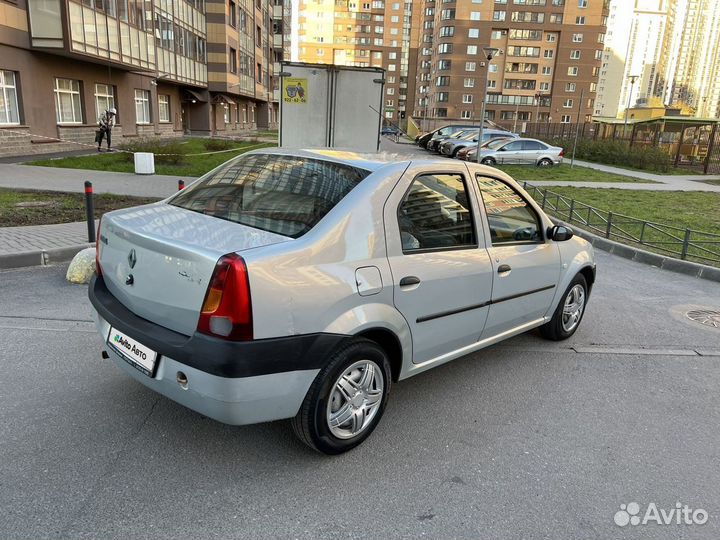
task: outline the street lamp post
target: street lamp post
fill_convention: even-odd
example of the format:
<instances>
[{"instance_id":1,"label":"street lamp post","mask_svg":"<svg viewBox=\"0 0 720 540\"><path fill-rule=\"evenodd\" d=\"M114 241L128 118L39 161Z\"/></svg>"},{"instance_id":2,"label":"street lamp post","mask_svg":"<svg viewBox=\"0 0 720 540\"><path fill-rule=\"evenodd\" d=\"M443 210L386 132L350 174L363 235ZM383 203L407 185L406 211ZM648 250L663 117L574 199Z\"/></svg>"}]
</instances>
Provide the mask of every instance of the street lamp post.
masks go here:
<instances>
[{"instance_id":1,"label":"street lamp post","mask_svg":"<svg viewBox=\"0 0 720 540\"><path fill-rule=\"evenodd\" d=\"M628 131L627 130L628 120L628 115L631 102L632 93L633 91L634 85L638 77L638 76L634 75L629 76L631 83L631 87L628 96L627 106L625 111L624 128L624 132Z\"/></svg>"},{"instance_id":2,"label":"street lamp post","mask_svg":"<svg viewBox=\"0 0 720 540\"><path fill-rule=\"evenodd\" d=\"M481 149L484 127L484 121L486 105L487 88L488 84L490 61L499 53L499 49L491 47L482 47L483 54L487 61L484 81L483 96L481 107L480 124L479 128L476 159L479 164L481 161Z\"/></svg>"}]
</instances>

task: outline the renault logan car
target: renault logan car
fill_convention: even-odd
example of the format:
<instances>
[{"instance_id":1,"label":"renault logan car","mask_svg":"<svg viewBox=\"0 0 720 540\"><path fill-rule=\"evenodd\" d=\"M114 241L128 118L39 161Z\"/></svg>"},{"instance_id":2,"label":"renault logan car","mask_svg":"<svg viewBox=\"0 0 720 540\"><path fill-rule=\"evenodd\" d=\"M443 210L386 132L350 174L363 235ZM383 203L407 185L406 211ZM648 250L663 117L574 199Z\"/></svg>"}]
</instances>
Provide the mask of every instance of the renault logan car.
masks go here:
<instances>
[{"instance_id":1,"label":"renault logan car","mask_svg":"<svg viewBox=\"0 0 720 540\"><path fill-rule=\"evenodd\" d=\"M321 452L336 454L360 444L379 423L394 383L534 328L553 341L570 337L580 325L596 274L592 247L565 227L555 225L509 176L491 167L449 160L402 160L326 150L286 151L276 149L252 152L228 161L174 196L158 203L106 213L100 223L97 247L97 273L89 286L89 297L97 313L97 327L104 341L103 354L135 380L191 409L222 422L238 425L289 418L299 439Z\"/></svg>"}]
</instances>

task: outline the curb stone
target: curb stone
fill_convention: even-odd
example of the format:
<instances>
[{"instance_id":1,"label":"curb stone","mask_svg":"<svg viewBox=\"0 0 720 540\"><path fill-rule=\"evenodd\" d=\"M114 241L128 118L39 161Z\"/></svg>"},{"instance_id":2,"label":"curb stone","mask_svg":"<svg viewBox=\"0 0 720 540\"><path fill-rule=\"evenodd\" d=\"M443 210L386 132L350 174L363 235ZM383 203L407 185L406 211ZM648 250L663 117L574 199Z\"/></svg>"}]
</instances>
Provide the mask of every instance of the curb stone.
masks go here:
<instances>
[{"instance_id":1,"label":"curb stone","mask_svg":"<svg viewBox=\"0 0 720 540\"><path fill-rule=\"evenodd\" d=\"M596 248L614 255L669 271L712 281L720 282L720 268L710 266L653 253L642 249L627 245L596 235L567 222L555 218L551 218L554 223L570 227L576 235L588 241Z\"/></svg>"},{"instance_id":2,"label":"curb stone","mask_svg":"<svg viewBox=\"0 0 720 540\"><path fill-rule=\"evenodd\" d=\"M79 252L89 247L94 247L95 243L86 243L73 246L6 254L0 255L0 269L8 269L35 266L41 266L70 261Z\"/></svg>"}]
</instances>

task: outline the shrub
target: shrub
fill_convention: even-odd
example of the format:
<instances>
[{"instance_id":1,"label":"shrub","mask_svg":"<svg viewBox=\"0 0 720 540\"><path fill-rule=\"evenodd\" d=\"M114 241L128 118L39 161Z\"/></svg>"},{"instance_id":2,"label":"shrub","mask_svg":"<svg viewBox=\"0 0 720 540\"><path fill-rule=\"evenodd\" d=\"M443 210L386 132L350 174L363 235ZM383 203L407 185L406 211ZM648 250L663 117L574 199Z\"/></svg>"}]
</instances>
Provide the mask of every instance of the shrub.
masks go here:
<instances>
[{"instance_id":1,"label":"shrub","mask_svg":"<svg viewBox=\"0 0 720 540\"><path fill-rule=\"evenodd\" d=\"M227 150L235 147L236 145L235 141L224 139L213 138L203 140L203 145L207 151L216 151Z\"/></svg>"},{"instance_id":2,"label":"shrub","mask_svg":"<svg viewBox=\"0 0 720 540\"><path fill-rule=\"evenodd\" d=\"M659 172L668 172L671 167L671 160L669 155L659 148L647 146L636 146L631 148L627 142L611 139L598 140L578 139L575 155L576 158L610 165L618 165ZM551 143L564 148L566 158L571 157L574 139L570 138L556 138Z\"/></svg>"}]
</instances>

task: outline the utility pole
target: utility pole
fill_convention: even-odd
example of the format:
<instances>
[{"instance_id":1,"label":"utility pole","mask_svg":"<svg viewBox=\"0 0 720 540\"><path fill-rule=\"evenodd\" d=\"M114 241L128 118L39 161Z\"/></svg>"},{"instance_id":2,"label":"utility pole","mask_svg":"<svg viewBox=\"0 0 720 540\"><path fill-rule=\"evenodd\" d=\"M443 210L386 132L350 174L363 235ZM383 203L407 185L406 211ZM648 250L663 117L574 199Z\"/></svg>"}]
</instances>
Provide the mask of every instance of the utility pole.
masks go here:
<instances>
[{"instance_id":1,"label":"utility pole","mask_svg":"<svg viewBox=\"0 0 720 540\"><path fill-rule=\"evenodd\" d=\"M584 96L584 89L581 89L581 92L578 107L578 113L576 125L576 130L573 149L572 153L571 164L571 168L575 167L574 166L575 156L576 150L579 134L579 125L582 108L582 104Z\"/></svg>"},{"instance_id":2,"label":"utility pole","mask_svg":"<svg viewBox=\"0 0 720 540\"><path fill-rule=\"evenodd\" d=\"M634 86L638 76L634 75L629 76L631 82L631 86L630 91L628 95L627 106L625 111L624 126L624 134L627 130L629 109L631 104L631 99Z\"/></svg>"},{"instance_id":3,"label":"utility pole","mask_svg":"<svg viewBox=\"0 0 720 540\"><path fill-rule=\"evenodd\" d=\"M482 47L483 54L487 61L484 81L484 85L482 89L482 95L483 97L481 107L481 112L479 129L477 147L477 155L476 159L479 164L481 161L481 147L483 138L484 124L484 119L486 106L487 90L488 83L490 62L499 51L499 49L491 47Z\"/></svg>"}]
</instances>

